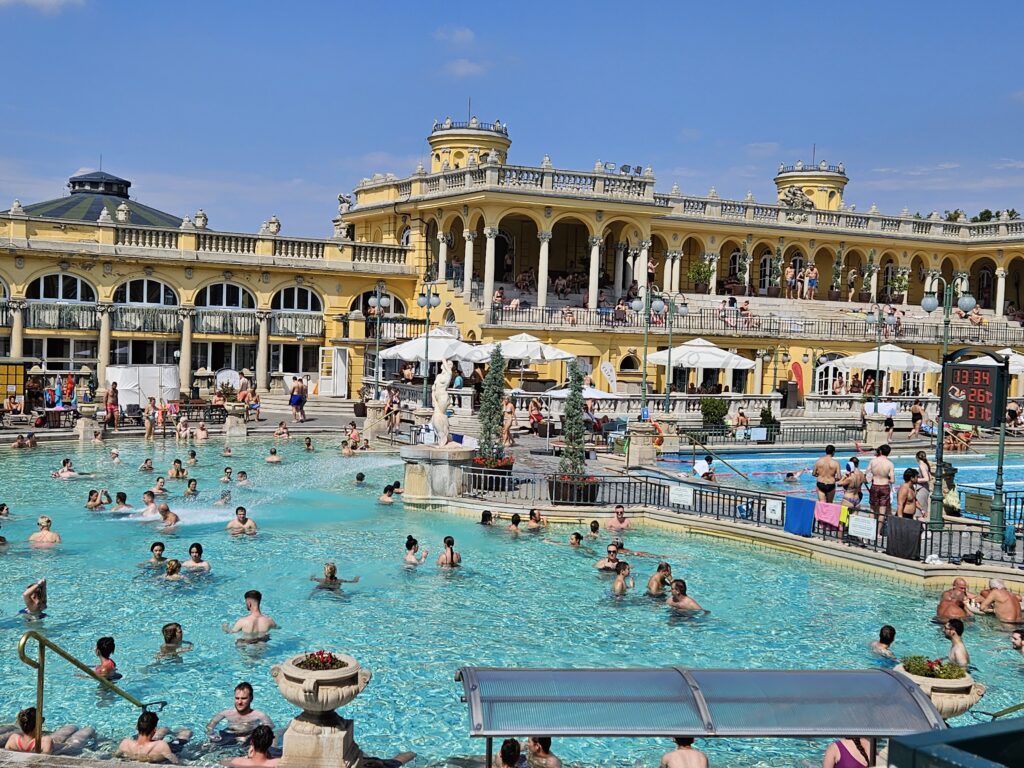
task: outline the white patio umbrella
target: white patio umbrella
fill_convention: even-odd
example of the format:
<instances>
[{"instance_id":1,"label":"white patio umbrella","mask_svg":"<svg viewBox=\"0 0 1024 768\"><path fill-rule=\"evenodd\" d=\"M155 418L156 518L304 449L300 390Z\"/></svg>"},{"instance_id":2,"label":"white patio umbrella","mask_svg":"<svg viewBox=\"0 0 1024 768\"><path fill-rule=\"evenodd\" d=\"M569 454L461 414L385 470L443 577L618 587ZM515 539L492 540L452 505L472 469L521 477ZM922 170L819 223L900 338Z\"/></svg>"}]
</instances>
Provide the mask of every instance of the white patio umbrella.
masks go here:
<instances>
[{"instance_id":1,"label":"white patio umbrella","mask_svg":"<svg viewBox=\"0 0 1024 768\"><path fill-rule=\"evenodd\" d=\"M590 386L584 386L582 390L582 396L584 400L590 399L599 400L613 400L622 399L622 396L617 394L600 390ZM566 399L570 392L569 388L551 390L537 394L540 396L545 396L554 399Z\"/></svg>"},{"instance_id":2,"label":"white patio umbrella","mask_svg":"<svg viewBox=\"0 0 1024 768\"><path fill-rule=\"evenodd\" d=\"M426 334L382 351L379 356L383 359L392 360L396 359L408 362L429 362L434 363L449 360L473 360L476 353L476 348L451 336L448 332L439 329L430 331L428 344Z\"/></svg>"},{"instance_id":3,"label":"white patio umbrella","mask_svg":"<svg viewBox=\"0 0 1024 768\"><path fill-rule=\"evenodd\" d=\"M1012 375L1018 375L1024 373L1024 355L1015 352L1011 349L1007 348L1006 349L998 350L997 354L1009 357L1009 373ZM973 365L997 365L996 361L986 355L961 362Z\"/></svg>"},{"instance_id":4,"label":"white patio umbrella","mask_svg":"<svg viewBox=\"0 0 1024 768\"><path fill-rule=\"evenodd\" d=\"M473 358L474 362L487 362L494 348L499 347L505 359L510 360L519 360L530 363L573 360L576 355L542 342L536 337L526 333L521 333L512 336L507 340L480 345L474 348L477 357ZM520 384L522 381L523 372L520 368Z\"/></svg>"},{"instance_id":5,"label":"white patio umbrella","mask_svg":"<svg viewBox=\"0 0 1024 768\"><path fill-rule=\"evenodd\" d=\"M917 356L902 348L891 344L885 344L880 347L860 354L827 361L818 366L816 370L821 370L827 367L843 370L873 370L924 373L936 373L941 371L941 365L921 357Z\"/></svg>"},{"instance_id":6,"label":"white patio umbrella","mask_svg":"<svg viewBox=\"0 0 1024 768\"><path fill-rule=\"evenodd\" d=\"M659 351L648 356L648 363L664 367L668 365L671 358L672 368L743 370L755 368L754 361L722 349L702 338L697 338L669 350Z\"/></svg>"}]
</instances>

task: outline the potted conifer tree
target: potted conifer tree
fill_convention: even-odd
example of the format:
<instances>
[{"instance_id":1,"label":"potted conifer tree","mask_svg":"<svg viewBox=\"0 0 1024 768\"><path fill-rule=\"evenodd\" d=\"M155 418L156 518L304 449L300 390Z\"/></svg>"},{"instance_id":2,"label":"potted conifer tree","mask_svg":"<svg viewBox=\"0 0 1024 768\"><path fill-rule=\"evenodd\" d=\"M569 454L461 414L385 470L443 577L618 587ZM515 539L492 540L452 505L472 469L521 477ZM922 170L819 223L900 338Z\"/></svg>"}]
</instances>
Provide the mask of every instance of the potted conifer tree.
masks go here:
<instances>
[{"instance_id":1,"label":"potted conifer tree","mask_svg":"<svg viewBox=\"0 0 1024 768\"><path fill-rule=\"evenodd\" d=\"M549 496L553 504L596 504L600 486L598 478L587 474L585 462L585 426L583 417L584 403L582 395L583 375L575 359L569 366L569 393L564 405L564 442L559 467L559 473L548 478Z\"/></svg>"},{"instance_id":2,"label":"potted conifer tree","mask_svg":"<svg viewBox=\"0 0 1024 768\"><path fill-rule=\"evenodd\" d=\"M488 369L484 378L481 405L478 416L480 422L479 447L472 463L474 471L470 471L471 487L476 490L495 491L507 491L512 486L511 475L514 464L514 456L510 455L506 456L501 438L502 410L502 398L504 391L506 362L500 349L500 345L496 345L491 355Z\"/></svg>"}]
</instances>

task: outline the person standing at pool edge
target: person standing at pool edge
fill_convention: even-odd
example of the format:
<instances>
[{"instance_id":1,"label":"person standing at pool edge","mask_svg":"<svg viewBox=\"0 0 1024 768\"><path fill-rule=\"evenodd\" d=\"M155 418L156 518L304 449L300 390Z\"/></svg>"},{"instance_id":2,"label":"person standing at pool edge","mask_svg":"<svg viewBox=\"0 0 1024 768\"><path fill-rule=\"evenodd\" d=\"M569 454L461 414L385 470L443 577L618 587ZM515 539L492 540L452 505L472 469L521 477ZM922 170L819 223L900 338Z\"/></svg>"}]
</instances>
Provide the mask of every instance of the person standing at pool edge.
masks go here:
<instances>
[{"instance_id":1,"label":"person standing at pool edge","mask_svg":"<svg viewBox=\"0 0 1024 768\"><path fill-rule=\"evenodd\" d=\"M235 644L250 644L270 641L270 630L278 627L273 618L261 612L262 593L257 590L248 590L244 596L246 609L250 612L236 621L230 629L227 623L222 623L222 628L225 633L242 635Z\"/></svg>"},{"instance_id":2,"label":"person standing at pool edge","mask_svg":"<svg viewBox=\"0 0 1024 768\"><path fill-rule=\"evenodd\" d=\"M868 473L870 477L869 500L871 511L877 516L878 531L880 537L885 518L891 512L892 496L892 486L895 482L895 466L888 457L891 452L890 445L884 444L878 450L878 455L870 461L868 468Z\"/></svg>"},{"instance_id":3,"label":"person standing at pool edge","mask_svg":"<svg viewBox=\"0 0 1024 768\"><path fill-rule=\"evenodd\" d=\"M817 460L812 469L812 474L816 479L817 497L818 501L832 503L835 495L836 485L842 472L838 463L834 458L835 446L830 444L825 447L825 455Z\"/></svg>"}]
</instances>

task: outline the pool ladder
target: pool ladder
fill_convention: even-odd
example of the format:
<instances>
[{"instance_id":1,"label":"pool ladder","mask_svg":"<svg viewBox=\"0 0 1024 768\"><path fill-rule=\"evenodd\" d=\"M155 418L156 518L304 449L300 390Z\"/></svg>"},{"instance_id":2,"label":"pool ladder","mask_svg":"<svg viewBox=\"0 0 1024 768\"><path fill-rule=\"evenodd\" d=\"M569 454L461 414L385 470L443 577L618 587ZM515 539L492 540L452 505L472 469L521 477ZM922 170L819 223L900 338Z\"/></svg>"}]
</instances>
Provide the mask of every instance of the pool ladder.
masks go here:
<instances>
[{"instance_id":1,"label":"pool ladder","mask_svg":"<svg viewBox=\"0 0 1024 768\"><path fill-rule=\"evenodd\" d=\"M92 669L58 645L34 630L23 633L18 645L19 658L23 663L36 670L36 721L34 739L34 752L41 753L41 745L44 704L44 681L46 666L46 648L51 650L87 676L94 679L106 688L144 711L154 708L161 712L168 702L162 701L143 703L108 680L97 675ZM37 658L33 659L26 653L29 641L36 641L38 648Z\"/></svg>"}]
</instances>

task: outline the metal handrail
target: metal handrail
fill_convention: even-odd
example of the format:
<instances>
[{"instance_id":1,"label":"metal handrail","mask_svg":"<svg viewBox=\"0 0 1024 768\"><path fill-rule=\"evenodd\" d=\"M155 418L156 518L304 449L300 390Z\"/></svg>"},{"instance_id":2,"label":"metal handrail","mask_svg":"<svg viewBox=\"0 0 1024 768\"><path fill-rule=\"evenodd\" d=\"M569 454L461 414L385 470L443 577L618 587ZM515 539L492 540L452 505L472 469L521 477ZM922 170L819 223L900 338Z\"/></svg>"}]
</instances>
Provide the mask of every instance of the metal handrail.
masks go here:
<instances>
[{"instance_id":1,"label":"metal handrail","mask_svg":"<svg viewBox=\"0 0 1024 768\"><path fill-rule=\"evenodd\" d=\"M160 712L167 704L166 700L143 703L105 678L99 676L89 667L52 641L34 630L24 632L19 641L18 652L20 660L37 671L36 698L35 753L41 753L42 726L43 722L45 662L45 649L48 648L88 676L96 680L108 689L144 711L148 711L150 707L157 707ZM38 659L31 659L25 650L29 640L35 640L38 644Z\"/></svg>"}]
</instances>

